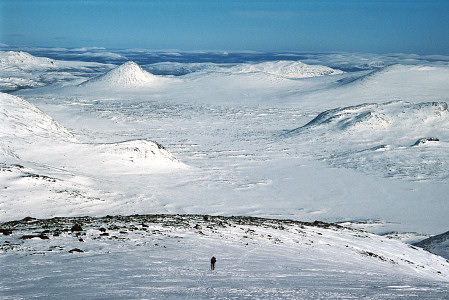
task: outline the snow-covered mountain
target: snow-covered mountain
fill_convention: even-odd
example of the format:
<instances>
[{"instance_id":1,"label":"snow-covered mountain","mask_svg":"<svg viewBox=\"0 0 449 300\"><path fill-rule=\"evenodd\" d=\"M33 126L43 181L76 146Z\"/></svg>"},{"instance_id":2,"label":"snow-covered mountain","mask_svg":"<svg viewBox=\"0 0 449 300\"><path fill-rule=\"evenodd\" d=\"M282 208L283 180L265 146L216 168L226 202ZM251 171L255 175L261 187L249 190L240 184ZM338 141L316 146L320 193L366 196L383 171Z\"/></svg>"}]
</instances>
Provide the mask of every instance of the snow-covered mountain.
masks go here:
<instances>
[{"instance_id":1,"label":"snow-covered mountain","mask_svg":"<svg viewBox=\"0 0 449 300\"><path fill-rule=\"evenodd\" d=\"M447 102L434 102L412 103L399 101L377 104L364 104L327 110L321 113L305 125L287 132L284 136L304 139L312 143L326 145L318 156L327 161L332 165L354 168L370 174L378 174L389 177L397 177L415 180L422 180L431 179L446 180L449 176L448 152L449 146L449 111Z\"/></svg>"},{"instance_id":2,"label":"snow-covered mountain","mask_svg":"<svg viewBox=\"0 0 449 300\"><path fill-rule=\"evenodd\" d=\"M102 197L110 199L115 197L114 193L108 192L106 197L99 187L92 184L96 179L92 178L92 174L103 172L107 174L143 174L156 173L185 168L187 166L181 162L159 144L149 140L131 140L126 142L102 143L82 143L67 129L34 105L16 96L0 93L0 128L0 181L2 188L2 197L9 200L0 204L0 218L7 218L13 214L22 214L29 211L33 212L36 207L40 207L49 212L62 209L67 212L70 206L78 201L85 201L91 209L96 206ZM44 199L51 200L49 205L39 202ZM30 192L34 193L33 198L26 200ZM35 201L40 204L34 205Z\"/></svg>"},{"instance_id":3,"label":"snow-covered mountain","mask_svg":"<svg viewBox=\"0 0 449 300\"><path fill-rule=\"evenodd\" d=\"M127 88L144 87L150 87L153 85L157 85L165 80L148 72L144 70L138 65L135 62L129 61L113 69L105 74L99 76L88 80L80 84L80 86L91 87L123 87Z\"/></svg>"},{"instance_id":4,"label":"snow-covered mountain","mask_svg":"<svg viewBox=\"0 0 449 300\"><path fill-rule=\"evenodd\" d=\"M218 71L225 71L233 73L263 73L282 77L292 79L306 78L324 76L328 75L332 75L343 74L344 72L320 65L308 65L303 63L299 61L276 61L272 62L266 62L250 64L241 64L232 67L228 69L222 68Z\"/></svg>"},{"instance_id":5,"label":"snow-covered mountain","mask_svg":"<svg viewBox=\"0 0 449 300\"><path fill-rule=\"evenodd\" d=\"M109 166L109 172L116 173L134 172L139 173L148 173L153 171L162 169L181 168L187 167L170 153L161 145L155 142L148 140L131 140L131 141L103 144L92 144L92 150L97 154L91 155L95 158L101 158L101 165L105 167Z\"/></svg>"},{"instance_id":6,"label":"snow-covered mountain","mask_svg":"<svg viewBox=\"0 0 449 300\"><path fill-rule=\"evenodd\" d=\"M319 105L322 111L338 107L355 106L365 103L384 103L390 101L406 101L415 103L424 102L447 102L449 91L449 87L447 83L449 80L449 66L445 64L413 65L405 64L406 65L397 64L380 68L374 70L355 72L349 72L342 76L335 76L336 80L330 84L327 88L318 89L312 93L307 93L306 95L296 94L302 99L303 107L312 110L317 109Z\"/></svg>"},{"instance_id":7,"label":"snow-covered mountain","mask_svg":"<svg viewBox=\"0 0 449 300\"><path fill-rule=\"evenodd\" d=\"M13 51L0 51L0 66L17 67L15 68L25 69L48 68L56 68L56 62L55 60L43 57L36 57L26 52L20 51L19 52Z\"/></svg>"},{"instance_id":8,"label":"snow-covered mountain","mask_svg":"<svg viewBox=\"0 0 449 300\"><path fill-rule=\"evenodd\" d=\"M11 143L16 142L20 139L29 142L33 140L37 137L42 138L57 139L71 141L76 141L76 138L65 128L49 116L43 112L34 105L18 97L0 92L0 113L3 117L0 120L0 126L2 129L0 133L0 138L4 140L9 139Z\"/></svg>"},{"instance_id":9,"label":"snow-covered mountain","mask_svg":"<svg viewBox=\"0 0 449 300\"><path fill-rule=\"evenodd\" d=\"M430 237L426 239L414 244L414 245L425 249L430 252L443 257L449 260L449 231L444 233Z\"/></svg>"},{"instance_id":10,"label":"snow-covered mountain","mask_svg":"<svg viewBox=\"0 0 449 300\"><path fill-rule=\"evenodd\" d=\"M367 75L360 78L356 83L360 83L364 86L369 87L382 86L391 88L392 87L410 86L415 84L421 86L427 85L430 87L435 87L446 82L449 75L449 70L447 66L433 65L409 65L395 64L374 70Z\"/></svg>"},{"instance_id":11,"label":"snow-covered mountain","mask_svg":"<svg viewBox=\"0 0 449 300\"><path fill-rule=\"evenodd\" d=\"M147 65L146 68L157 74L170 75L184 75L194 73L203 73L210 74L214 73L235 74L262 74L275 76L281 78L295 79L317 77L321 76L343 74L343 71L320 65L311 65L298 61L285 61L273 61L253 63L230 64L204 63L180 63L172 62L158 63Z\"/></svg>"},{"instance_id":12,"label":"snow-covered mountain","mask_svg":"<svg viewBox=\"0 0 449 300\"><path fill-rule=\"evenodd\" d=\"M444 102L411 103L400 101L395 101L381 104L363 104L354 106L332 109L321 113L310 122L303 126L290 132L290 134L304 130L323 130L331 132L347 132L358 133L369 130L371 134L375 131L385 131L388 135L392 129L399 129L410 131L415 130L412 125L418 130L428 131L433 130L441 130L446 131L449 125L449 116L448 103Z\"/></svg>"},{"instance_id":13,"label":"snow-covered mountain","mask_svg":"<svg viewBox=\"0 0 449 300\"><path fill-rule=\"evenodd\" d=\"M25 52L19 51L0 51L0 71L2 74L0 77L0 91L6 92L10 92L18 90L40 87L56 83L61 83L79 80L84 81L86 77L91 77L96 74L109 70L111 66L93 62L83 62L63 61L55 60L43 57L37 57Z\"/></svg>"},{"instance_id":14,"label":"snow-covered mountain","mask_svg":"<svg viewBox=\"0 0 449 300\"><path fill-rule=\"evenodd\" d=\"M81 142L68 130L34 105L16 96L0 93L0 140L0 187L2 191L0 206L0 219L10 218L14 215L35 215L37 209L46 211L50 215L77 215L81 212L73 206L83 205L86 209L83 214L89 214L113 204L121 194L104 187L104 181L96 176L101 173L104 177L131 174L156 174L184 169L186 165L179 161L160 144L152 141L143 139L109 143Z\"/></svg>"},{"instance_id":15,"label":"snow-covered mountain","mask_svg":"<svg viewBox=\"0 0 449 300\"><path fill-rule=\"evenodd\" d=\"M75 148L78 153L85 152L85 160L92 156L92 164L99 163L108 163L115 164L119 161L125 162L136 166L140 169L152 169L171 166L183 167L184 165L172 155L161 145L155 142L147 140L133 140L124 142L103 144L99 143L81 143L68 130L35 106L19 97L3 93L0 93L0 112L4 117L0 119L0 125L2 129L0 136L2 149L7 149L22 148L25 156L33 157L33 151L25 148L31 143L39 143L42 147L50 149L60 144L68 144L61 147L63 148L70 147ZM103 157L101 160L97 160L99 155ZM37 149L34 151L38 152L41 150Z\"/></svg>"}]
</instances>

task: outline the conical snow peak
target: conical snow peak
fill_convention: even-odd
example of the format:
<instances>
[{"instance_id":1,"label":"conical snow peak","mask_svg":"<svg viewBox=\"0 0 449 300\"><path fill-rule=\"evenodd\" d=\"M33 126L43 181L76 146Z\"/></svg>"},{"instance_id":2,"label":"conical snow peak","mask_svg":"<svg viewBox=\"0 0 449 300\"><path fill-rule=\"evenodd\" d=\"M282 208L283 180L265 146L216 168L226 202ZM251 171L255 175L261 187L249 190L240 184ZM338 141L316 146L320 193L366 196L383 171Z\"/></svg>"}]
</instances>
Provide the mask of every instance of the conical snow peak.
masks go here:
<instances>
[{"instance_id":1,"label":"conical snow peak","mask_svg":"<svg viewBox=\"0 0 449 300\"><path fill-rule=\"evenodd\" d=\"M139 65L132 61L129 61L125 63L100 76L94 78L83 83L83 85L100 85L105 86L128 87L134 87L145 86L150 85L157 82L160 78L142 69Z\"/></svg>"}]
</instances>

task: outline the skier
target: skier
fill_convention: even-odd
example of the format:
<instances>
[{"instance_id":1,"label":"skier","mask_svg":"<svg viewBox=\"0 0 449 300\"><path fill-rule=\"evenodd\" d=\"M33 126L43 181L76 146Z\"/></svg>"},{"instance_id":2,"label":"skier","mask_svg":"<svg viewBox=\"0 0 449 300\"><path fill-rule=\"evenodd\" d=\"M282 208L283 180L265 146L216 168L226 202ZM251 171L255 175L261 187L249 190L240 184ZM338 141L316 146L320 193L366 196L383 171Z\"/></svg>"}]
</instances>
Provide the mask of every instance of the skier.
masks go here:
<instances>
[{"instance_id":1,"label":"skier","mask_svg":"<svg viewBox=\"0 0 449 300\"><path fill-rule=\"evenodd\" d=\"M214 270L215 269L215 265L216 259L217 258L213 257L211 259L211 270Z\"/></svg>"}]
</instances>

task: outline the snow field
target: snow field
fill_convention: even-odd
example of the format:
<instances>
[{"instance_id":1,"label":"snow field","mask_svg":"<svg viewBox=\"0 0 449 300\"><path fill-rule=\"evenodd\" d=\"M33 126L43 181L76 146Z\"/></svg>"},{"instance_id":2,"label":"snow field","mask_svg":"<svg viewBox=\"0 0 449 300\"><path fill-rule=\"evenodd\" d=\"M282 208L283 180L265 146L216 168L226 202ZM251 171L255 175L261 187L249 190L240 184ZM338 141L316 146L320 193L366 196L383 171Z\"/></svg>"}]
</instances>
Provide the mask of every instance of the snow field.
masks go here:
<instances>
[{"instance_id":1,"label":"snow field","mask_svg":"<svg viewBox=\"0 0 449 300\"><path fill-rule=\"evenodd\" d=\"M390 238L420 237L447 231L447 161L449 69L447 65L416 61L418 65L383 66L381 62L367 62L365 71L342 72L325 67L282 61L225 65L212 63L204 65L154 65L155 69L186 68L184 76L154 76L132 62L115 68L111 65L53 61L7 52L17 60L0 62L8 86L1 88L22 97L0 94L2 137L0 144L0 219L4 222L29 216L40 218L92 216L78 219L64 218L48 221L24 220L0 225L16 227L11 234L1 236L3 290L10 299L21 297L98 299L151 298L309 298L374 299L447 298L448 267L447 260ZM383 237L321 223L309 224L251 218L203 217L204 214L257 216L308 221L321 220L337 222L387 235ZM188 214L152 217L98 217L106 215L130 215L143 213ZM13 80L32 80L43 88L25 89ZM216 273L208 271L211 255L218 257ZM79 221L85 230L78 235L69 229ZM343 58L331 55L327 58L341 63ZM30 239L20 239L24 235L39 235ZM70 253L76 247L84 252Z\"/></svg>"},{"instance_id":2,"label":"snow field","mask_svg":"<svg viewBox=\"0 0 449 300\"><path fill-rule=\"evenodd\" d=\"M378 299L386 299L414 297L425 298L445 297L449 272L447 261L422 250L391 240L363 232L321 223L303 223L288 221L251 218L172 215L140 216L136 215L128 217L85 218L41 220L3 224L2 228L12 228L11 235L3 236L1 247L7 265L13 267L2 269L8 279L14 274L15 281L4 281L6 299L13 298L18 293L23 296L35 296L39 298L76 295L80 298L124 298L128 299L169 297L197 299L210 298L298 297L307 299L326 298L344 299L364 297ZM209 271L209 258L217 256L216 271ZM48 238L19 239L29 234L45 234ZM84 231L78 232L69 230L75 224L80 224ZM84 252L67 252L77 248ZM39 283L51 283L51 287Z\"/></svg>"}]
</instances>

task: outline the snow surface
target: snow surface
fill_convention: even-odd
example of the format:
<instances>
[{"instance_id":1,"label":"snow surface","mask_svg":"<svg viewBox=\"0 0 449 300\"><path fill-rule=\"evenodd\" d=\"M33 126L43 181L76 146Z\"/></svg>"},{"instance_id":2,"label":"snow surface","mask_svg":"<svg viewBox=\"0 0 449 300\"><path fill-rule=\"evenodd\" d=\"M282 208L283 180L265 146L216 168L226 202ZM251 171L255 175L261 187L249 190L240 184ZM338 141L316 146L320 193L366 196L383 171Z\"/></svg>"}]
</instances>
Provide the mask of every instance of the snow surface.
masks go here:
<instances>
[{"instance_id":1,"label":"snow surface","mask_svg":"<svg viewBox=\"0 0 449 300\"><path fill-rule=\"evenodd\" d=\"M84 81L86 77L90 77L94 74L103 73L111 68L111 66L92 62L71 62L33 56L28 53L21 51L0 51L0 71L2 75L0 77L0 92L10 92L22 89L44 86L51 84L79 80Z\"/></svg>"},{"instance_id":2,"label":"snow surface","mask_svg":"<svg viewBox=\"0 0 449 300\"><path fill-rule=\"evenodd\" d=\"M130 217L74 218L56 218L48 220L27 219L3 224L0 229L11 232L0 237L0 249L5 267L1 268L3 299L13 299L18 295L25 298L72 298L95 299L179 298L200 299L217 297L222 299L241 298L362 299L442 299L448 296L449 263L444 259L419 248L364 232L319 222L309 223L242 217L222 217L179 215L135 215ZM212 256L217 257L216 270L209 271L209 261ZM76 230L75 223L81 226Z\"/></svg>"},{"instance_id":3,"label":"snow surface","mask_svg":"<svg viewBox=\"0 0 449 300\"><path fill-rule=\"evenodd\" d=\"M55 60L43 57L37 57L33 56L28 53L21 51L17 52L13 51L0 51L0 64L13 67L18 67L22 69L32 69L37 67L41 68L44 67L48 68L53 67L56 61Z\"/></svg>"},{"instance_id":4,"label":"snow surface","mask_svg":"<svg viewBox=\"0 0 449 300\"><path fill-rule=\"evenodd\" d=\"M320 65L308 65L299 61L275 61L271 62L249 63L243 63L235 65L218 65L209 63L207 64L189 64L190 69L186 69L186 73L195 72L206 72L238 74L244 74L255 73L273 75L285 78L294 79L306 78L330 75L335 75L344 73L343 71L334 69ZM159 68L162 64L158 64Z\"/></svg>"},{"instance_id":5,"label":"snow surface","mask_svg":"<svg viewBox=\"0 0 449 300\"><path fill-rule=\"evenodd\" d=\"M135 63L126 63L115 68L106 64L56 61L46 80L35 79L48 68L41 62L34 70L19 67L20 60L0 65L3 71L13 67L14 79L34 80L44 87L17 90L13 95L0 94L2 117L2 138L0 142L0 221L10 221L30 216L39 218L145 214L149 213L188 214L180 218L198 220L189 214L240 215L307 221L322 220L383 234L356 233L370 238L361 240L348 229L305 234L321 247L310 249L304 244L289 242L300 237L277 231L268 234L283 241L282 246L264 238L246 246L245 237L230 242L226 237L236 236L236 231L225 233L221 229L206 237L190 229L185 232L187 244L162 236L169 250L151 249L134 245L156 244L152 235L142 235L136 243L94 240L87 232L84 245L67 233L63 241L30 239L9 249L6 242L18 235L5 236L2 243L8 249L7 262L24 270L33 264L33 274L44 274L40 282L66 280L81 276L87 262L91 262L86 279L99 276L102 270L117 279L110 286L105 279L90 292L75 283L71 291L87 298L104 293L104 298L123 298L127 292L134 298L157 296L190 298L230 297L369 298L445 298L447 294L447 261L410 247L398 240L411 241L448 230L448 125L449 65L415 57L413 66L406 57L403 64L388 66L375 63L368 70L340 72L320 66L307 66L298 61L247 62L229 65L210 63L203 65L172 63L155 65L152 69L171 68L190 70L181 76L152 75ZM36 291L45 298L49 291L33 285L28 291L32 277L21 271L22 280L8 290L11 298ZM221 248L229 266L240 271L207 272L207 260ZM252 260L254 270L235 263L235 257L243 257L249 251L258 255ZM328 55L334 66L351 56ZM69 246L86 245L84 253L68 253ZM289 269L302 263L303 251L310 269ZM60 277L63 268L73 269L73 276ZM120 281L128 282L133 289L118 290ZM265 227L258 223L249 229L262 233ZM352 65L359 65L363 59L356 55ZM54 246L61 251L51 253L45 250ZM310 68L312 77L300 78ZM43 232L30 226L27 233ZM54 287L64 297L68 292ZM336 253L342 253L344 260L339 260ZM148 282L159 282L149 288ZM193 261L195 266L184 264Z\"/></svg>"},{"instance_id":6,"label":"snow surface","mask_svg":"<svg viewBox=\"0 0 449 300\"><path fill-rule=\"evenodd\" d=\"M19 139L28 142L35 137L54 138L67 139L72 141L76 141L75 137L70 132L47 115L35 106L24 100L18 97L10 95L4 93L0 93L0 113L2 116L0 123L2 130L0 138L4 139L9 139L9 143L14 143Z\"/></svg>"},{"instance_id":7,"label":"snow surface","mask_svg":"<svg viewBox=\"0 0 449 300\"><path fill-rule=\"evenodd\" d=\"M449 143L449 111L447 102L435 102L411 103L399 101L379 104L365 104L334 109L323 112L307 124L286 133L285 137L301 137L305 142L314 140L311 136L320 137L320 144L326 146L322 154L323 158L334 166L350 167L371 174L421 180L435 179L444 181L449 179Z\"/></svg>"},{"instance_id":8,"label":"snow surface","mask_svg":"<svg viewBox=\"0 0 449 300\"><path fill-rule=\"evenodd\" d=\"M15 210L23 214L35 214L36 207L51 214L57 213L59 208L65 207L64 203L71 203L77 205L83 202L96 206L101 205L100 196L108 193L96 189L93 179L86 177L85 173L107 172L109 174L146 174L188 167L178 160L161 145L153 141L140 139L109 143L80 142L65 128L35 106L16 96L0 93L0 110L2 117L0 123L2 129L0 151L2 158L0 164L1 184L2 190L0 208L3 219L12 218ZM66 208L72 210L69 204Z\"/></svg>"},{"instance_id":9,"label":"snow surface","mask_svg":"<svg viewBox=\"0 0 449 300\"><path fill-rule=\"evenodd\" d=\"M116 176L103 172L99 177L93 164L89 164L90 172L83 164L73 160L72 166L90 174L95 180L99 189L110 192L103 213L113 214L146 212L250 215L293 218L308 221L319 219L330 221L360 221L381 220L378 227L369 229L377 232L402 231L436 234L448 227L445 201L447 170L447 115L444 108L449 90L449 67L439 65L407 65L294 80L261 72L237 74L218 72L196 72L175 78L167 77L169 84L143 89L118 89L88 88L75 84L18 91L20 95L39 106L68 128L83 142L111 143L118 140L149 139L160 142L191 169L169 175L133 178ZM321 126L290 136L286 133L306 124L322 113L333 110L345 112L351 125L347 128ZM419 138L437 137L440 142L410 148ZM67 164L39 155L39 160L46 164L65 168ZM362 113L373 115L368 121L356 122ZM401 94L405 100L393 100L389 95ZM60 215L76 211L63 206ZM17 218L27 216L16 213ZM40 217L52 217L48 213Z\"/></svg>"}]
</instances>

